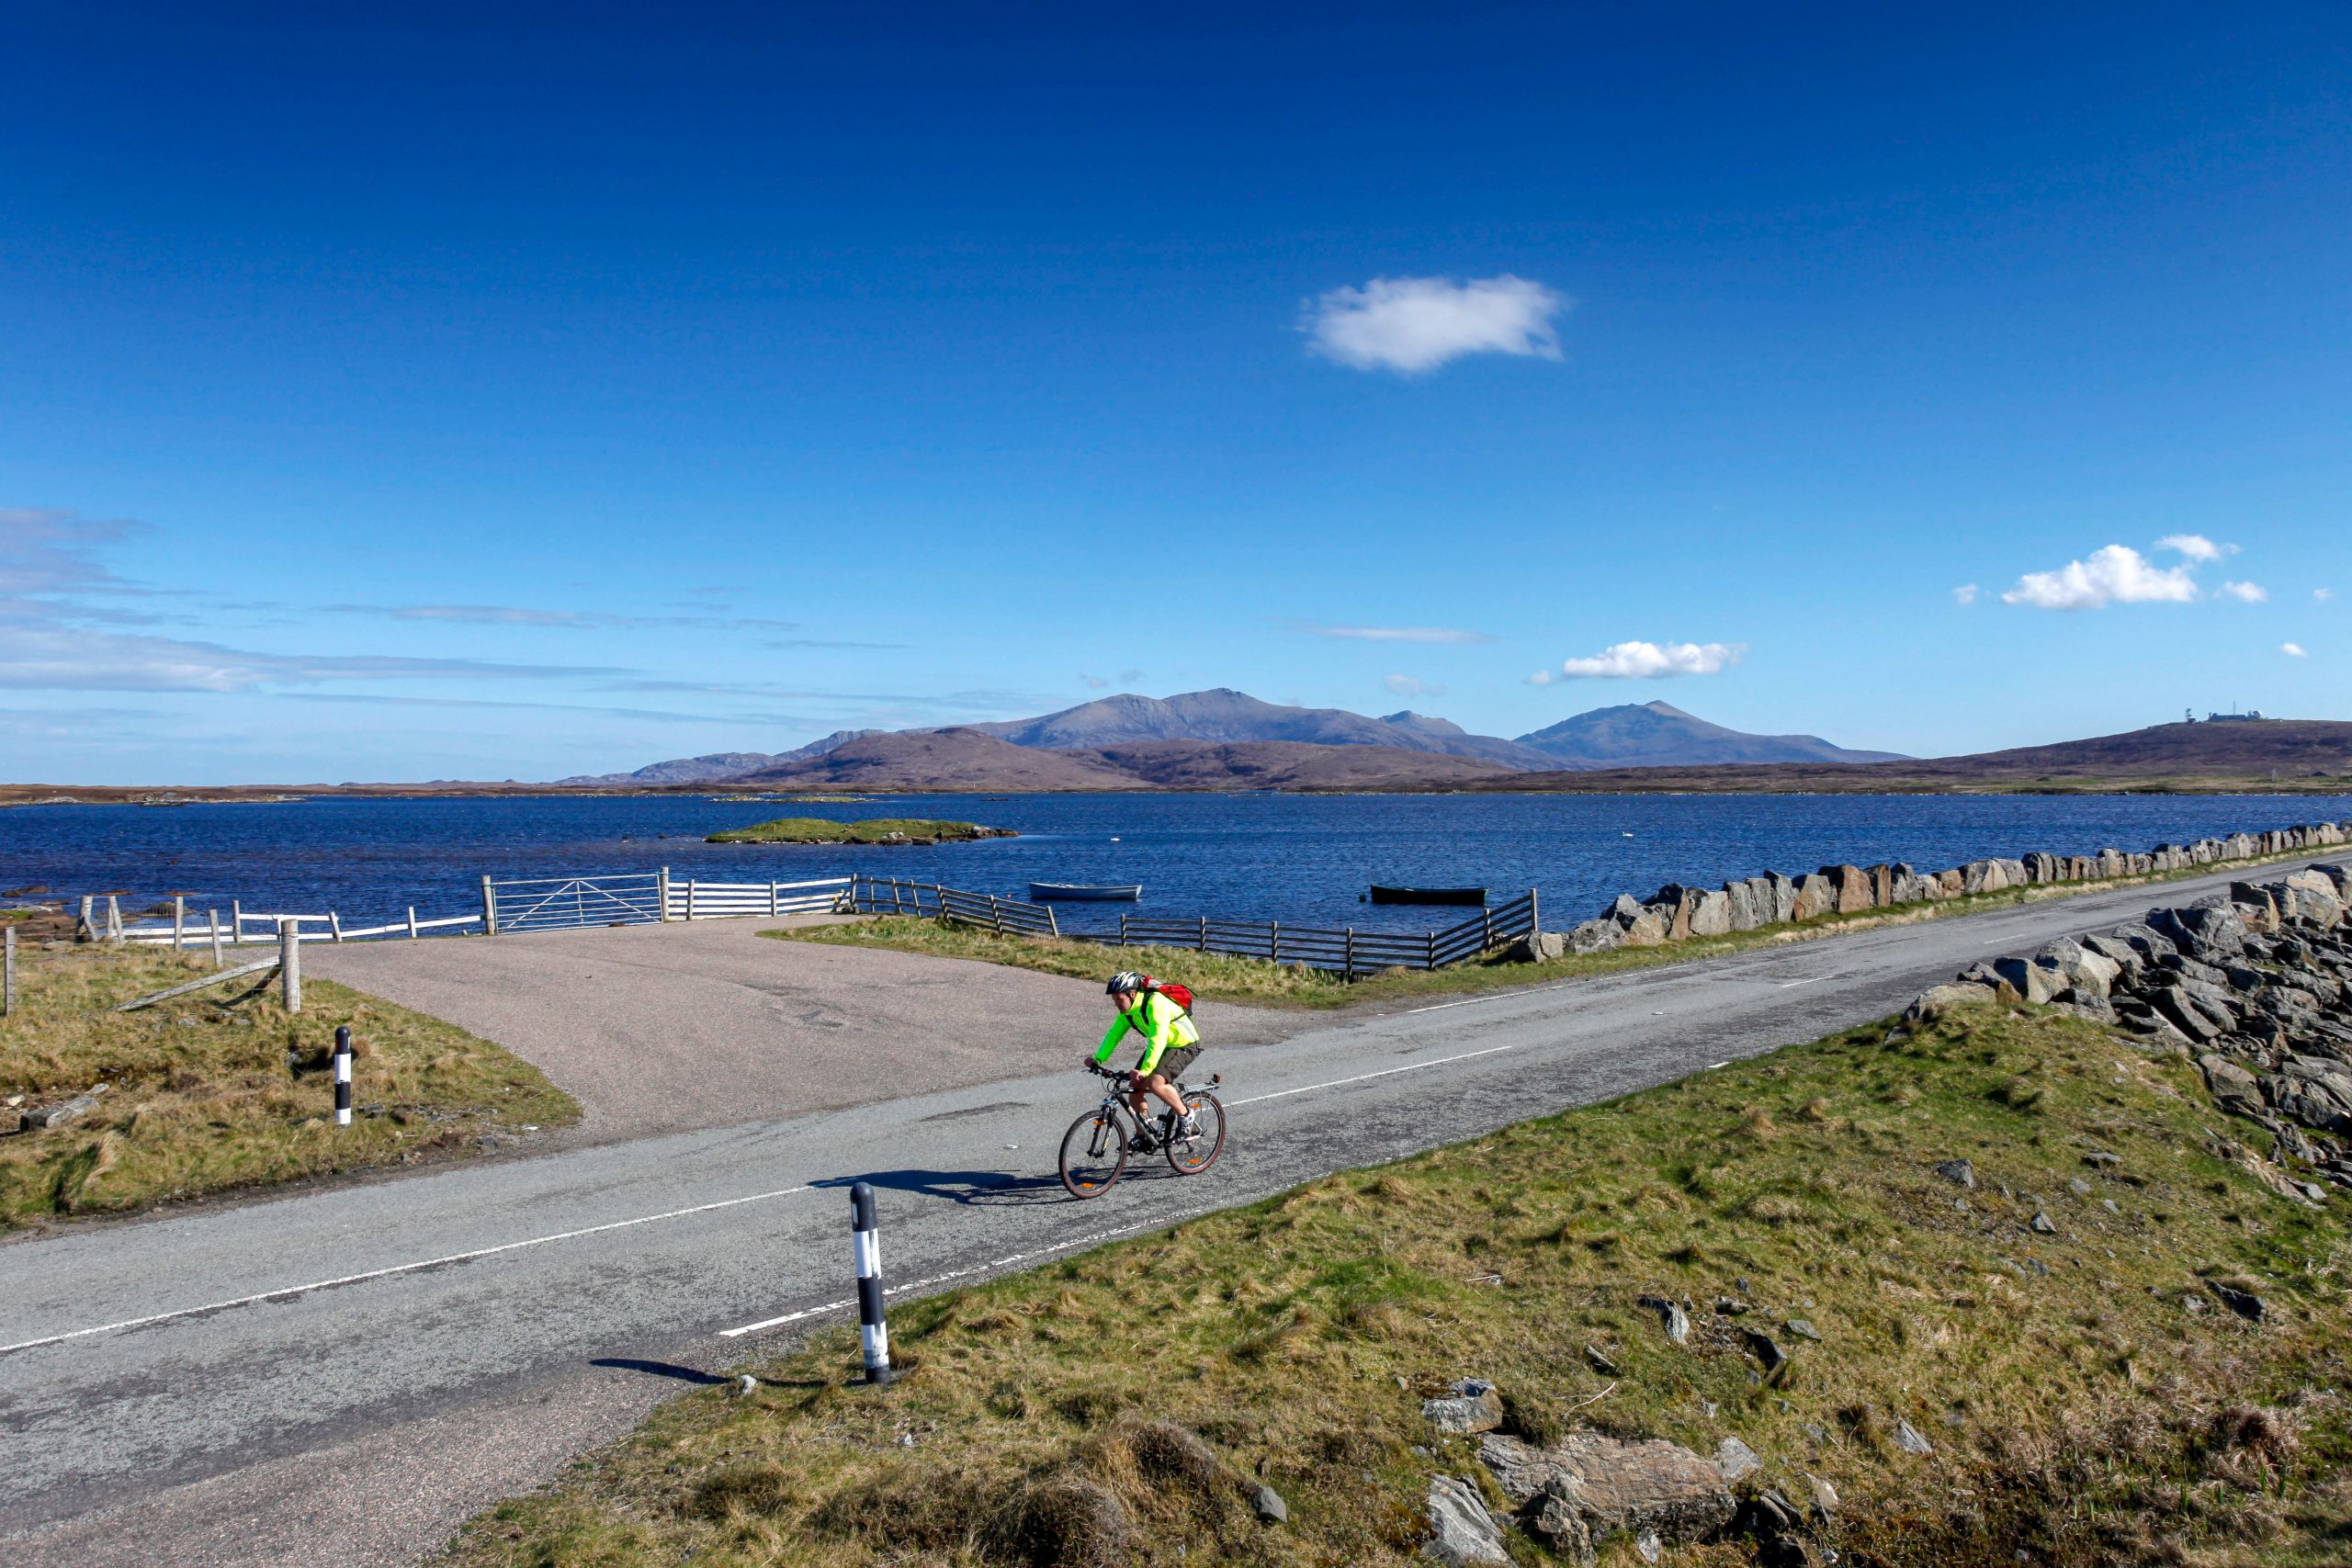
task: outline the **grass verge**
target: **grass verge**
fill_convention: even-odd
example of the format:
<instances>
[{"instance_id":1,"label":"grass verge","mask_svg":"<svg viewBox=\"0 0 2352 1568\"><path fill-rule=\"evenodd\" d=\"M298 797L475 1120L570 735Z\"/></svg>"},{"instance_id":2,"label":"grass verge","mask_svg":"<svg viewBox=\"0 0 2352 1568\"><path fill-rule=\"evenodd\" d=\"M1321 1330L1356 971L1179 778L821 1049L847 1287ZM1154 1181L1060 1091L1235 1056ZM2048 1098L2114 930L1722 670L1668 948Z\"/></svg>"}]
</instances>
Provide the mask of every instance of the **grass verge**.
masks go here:
<instances>
[{"instance_id":1,"label":"grass verge","mask_svg":"<svg viewBox=\"0 0 2352 1568\"><path fill-rule=\"evenodd\" d=\"M462 1156L530 1124L548 1128L577 1120L579 1106L521 1058L451 1025L325 980L306 980L301 1017L288 1016L272 991L252 994L253 976L125 1015L112 1006L204 974L209 964L153 949L59 945L19 951L20 1005L0 1022L0 1101L24 1097L0 1124L14 1129L19 1110L55 1103L103 1083L110 1087L89 1115L61 1127L0 1135L0 1227L18 1227L54 1215L96 1213L365 1168ZM332 1038L339 1023L354 1030L354 1124L333 1126Z\"/></svg>"},{"instance_id":2,"label":"grass verge","mask_svg":"<svg viewBox=\"0 0 2352 1568\"><path fill-rule=\"evenodd\" d=\"M870 819L846 823L821 818L786 818L707 835L706 842L722 843L874 844L895 840L919 844L965 840L1001 835L1001 830L988 830L967 822L925 819Z\"/></svg>"},{"instance_id":3,"label":"grass verge","mask_svg":"<svg viewBox=\"0 0 2352 1568\"><path fill-rule=\"evenodd\" d=\"M1595 954L1571 955L1540 964L1512 963L1496 953L1436 971L1387 970L1350 982L1329 972L1182 948L1143 947L1114 949L1082 941L1001 934L975 927L913 917L885 916L838 924L761 932L779 940L867 946L999 964L1074 977L1100 979L1111 963L1183 981L1204 999L1322 1010L1387 999L1471 993L1640 969L1928 919L1938 919L2131 886L2154 886L2222 872L2252 871L2267 865L2330 858L2326 852L2304 852L2135 878L2047 885L1759 928L1751 931Z\"/></svg>"},{"instance_id":4,"label":"grass verge","mask_svg":"<svg viewBox=\"0 0 2352 1568\"><path fill-rule=\"evenodd\" d=\"M2011 1563L2334 1563L2352 1526L2345 1218L2275 1194L2250 1173L2186 1061L2151 1055L2080 1020L1979 1009L1906 1032L1883 1023L1208 1217L985 1284L896 1306L893 1340L912 1370L887 1392L854 1389L854 1327L828 1329L760 1371L755 1394L690 1393L552 1489L478 1517L450 1550L462 1568L673 1562L855 1568L888 1563L1405 1564L1418 1560L1421 1500L1435 1472L1483 1478L1471 1438L1441 1437L1419 1417L1419 1400L1466 1374L1501 1384L1510 1429L1540 1441L1576 1427L1676 1440L1704 1455L1736 1435L1764 1458L1760 1484L1805 1500L1817 1475L1839 1493L1843 1562L1884 1568ZM1670 1345L1641 1294L1692 1302L1690 1343ZM1241 1498L1260 1480L1284 1495L1290 1523L1256 1526ZM1679 1563L1745 1563L1747 1547L1726 1543L1668 1553ZM1769 1373L1741 1337L1764 1332L1792 1353ZM2233 1316L2215 1286L2260 1295L2263 1322ZM1970 1158L1980 1186L1963 1191L1928 1167ZM1928 1436L1933 1453L1905 1452L1895 1423ZM1520 1562L1552 1560L1515 1537Z\"/></svg>"}]
</instances>

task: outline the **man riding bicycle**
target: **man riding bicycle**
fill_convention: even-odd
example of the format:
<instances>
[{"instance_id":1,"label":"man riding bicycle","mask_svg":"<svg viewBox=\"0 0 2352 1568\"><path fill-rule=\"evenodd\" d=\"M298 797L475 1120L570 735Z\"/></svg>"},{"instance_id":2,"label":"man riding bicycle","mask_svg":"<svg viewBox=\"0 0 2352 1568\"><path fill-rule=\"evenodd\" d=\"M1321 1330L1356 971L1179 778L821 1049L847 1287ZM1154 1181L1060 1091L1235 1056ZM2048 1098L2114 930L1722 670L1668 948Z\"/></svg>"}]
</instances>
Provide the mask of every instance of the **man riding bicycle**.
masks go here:
<instances>
[{"instance_id":1,"label":"man riding bicycle","mask_svg":"<svg viewBox=\"0 0 2352 1568\"><path fill-rule=\"evenodd\" d=\"M1147 1117L1149 1098L1157 1098L1170 1109L1160 1117L1161 1138L1199 1136L1198 1124L1183 1105L1173 1080L1197 1056L1199 1036L1187 1010L1152 986L1146 976L1123 970L1108 978L1106 992L1117 1011L1100 1046L1086 1062L1090 1070L1102 1070L1122 1038L1131 1031L1143 1038L1143 1051L1136 1070L1129 1107L1145 1129L1136 1148L1146 1153L1155 1148Z\"/></svg>"}]
</instances>

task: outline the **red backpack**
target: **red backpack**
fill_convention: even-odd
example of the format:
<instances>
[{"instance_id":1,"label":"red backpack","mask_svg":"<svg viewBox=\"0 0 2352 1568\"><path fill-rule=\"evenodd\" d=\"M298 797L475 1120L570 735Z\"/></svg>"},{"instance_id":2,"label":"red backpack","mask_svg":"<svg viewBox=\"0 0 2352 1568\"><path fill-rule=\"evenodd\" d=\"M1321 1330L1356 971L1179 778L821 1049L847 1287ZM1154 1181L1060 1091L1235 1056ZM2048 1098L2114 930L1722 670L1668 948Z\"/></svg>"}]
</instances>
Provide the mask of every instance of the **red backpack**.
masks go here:
<instances>
[{"instance_id":1,"label":"red backpack","mask_svg":"<svg viewBox=\"0 0 2352 1568\"><path fill-rule=\"evenodd\" d=\"M1155 992L1176 1003L1187 1017L1192 1014L1195 998L1187 986L1177 982L1159 982L1148 976L1142 976L1146 996Z\"/></svg>"}]
</instances>

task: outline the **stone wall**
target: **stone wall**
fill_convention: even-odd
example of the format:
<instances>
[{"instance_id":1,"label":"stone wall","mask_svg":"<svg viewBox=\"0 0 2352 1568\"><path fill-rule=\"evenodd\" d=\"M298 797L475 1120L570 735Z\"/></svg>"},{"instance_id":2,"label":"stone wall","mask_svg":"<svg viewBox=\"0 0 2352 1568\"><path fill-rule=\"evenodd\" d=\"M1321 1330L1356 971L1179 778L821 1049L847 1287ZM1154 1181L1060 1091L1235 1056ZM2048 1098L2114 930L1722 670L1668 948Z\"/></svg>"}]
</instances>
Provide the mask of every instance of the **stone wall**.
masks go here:
<instances>
[{"instance_id":1,"label":"stone wall","mask_svg":"<svg viewBox=\"0 0 2352 1568\"><path fill-rule=\"evenodd\" d=\"M1792 877L1775 871L1709 889L1669 884L1645 901L1621 895L1604 912L1564 933L1543 932L1522 943L1524 957L1540 958L1659 944L1871 910L1925 905L1960 897L2046 884L2095 882L2190 869L2352 843L2352 822L2319 824L2198 840L2188 845L2161 844L2142 854L2107 848L2088 855L2062 855L2036 851L2013 859L1988 858L1942 871L1920 872L1906 864L1837 865Z\"/></svg>"},{"instance_id":2,"label":"stone wall","mask_svg":"<svg viewBox=\"0 0 2352 1568\"><path fill-rule=\"evenodd\" d=\"M2352 1189L2352 1151L2334 1140L2352 1138L2352 865L2314 863L2266 882L2245 881L2186 907L2153 908L2143 920L2048 944L2030 955L1991 959L1918 996L1905 1016L1912 1023L1970 1004L2049 1004L2130 1032L2147 1047L2195 1059L2217 1104L2259 1123L2274 1139L2268 1160L2248 1160L2277 1190L2312 1202L2324 1196L2320 1181ZM2301 1166L2319 1181L2290 1178Z\"/></svg>"}]
</instances>

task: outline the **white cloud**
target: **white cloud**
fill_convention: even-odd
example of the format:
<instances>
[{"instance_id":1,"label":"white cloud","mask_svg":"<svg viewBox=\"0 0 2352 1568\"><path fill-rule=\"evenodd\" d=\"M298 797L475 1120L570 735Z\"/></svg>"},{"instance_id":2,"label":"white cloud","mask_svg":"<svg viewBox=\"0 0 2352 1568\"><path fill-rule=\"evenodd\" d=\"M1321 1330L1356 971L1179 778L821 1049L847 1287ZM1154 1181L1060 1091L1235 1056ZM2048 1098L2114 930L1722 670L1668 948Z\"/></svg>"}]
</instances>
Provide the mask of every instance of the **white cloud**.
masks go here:
<instances>
[{"instance_id":1,"label":"white cloud","mask_svg":"<svg viewBox=\"0 0 2352 1568\"><path fill-rule=\"evenodd\" d=\"M2253 604L2266 602L2268 596L2267 590L2252 581L2223 581L2218 591L2221 594L2243 603Z\"/></svg>"},{"instance_id":2,"label":"white cloud","mask_svg":"<svg viewBox=\"0 0 2352 1568\"><path fill-rule=\"evenodd\" d=\"M2062 610L2096 609L2111 603L2189 602L2197 597L2197 587L2188 566L2158 569L2130 547L2111 545L2056 570L2025 574L2014 588L2002 595L2004 603Z\"/></svg>"},{"instance_id":3,"label":"white cloud","mask_svg":"<svg viewBox=\"0 0 2352 1568\"><path fill-rule=\"evenodd\" d=\"M627 671L605 668L498 664L468 660L369 656L280 655L241 650L198 641L65 629L55 626L0 622L0 688L34 690L199 692L223 693L356 680L505 677L550 678L616 675Z\"/></svg>"},{"instance_id":4,"label":"white cloud","mask_svg":"<svg viewBox=\"0 0 2352 1568\"><path fill-rule=\"evenodd\" d=\"M2334 597L2334 589L2325 587L2312 589L2312 595L2314 601L2324 603Z\"/></svg>"},{"instance_id":5,"label":"white cloud","mask_svg":"<svg viewBox=\"0 0 2352 1568\"><path fill-rule=\"evenodd\" d=\"M2157 548L2175 552L2192 561L2211 562L2236 552L2237 547L2218 545L2204 536L2194 534L2178 534L2165 536L2157 541Z\"/></svg>"},{"instance_id":6,"label":"white cloud","mask_svg":"<svg viewBox=\"0 0 2352 1568\"><path fill-rule=\"evenodd\" d=\"M1312 350L1350 367L1418 374L1470 354L1497 353L1556 360L1562 357L1552 321L1569 302L1544 285L1507 274L1459 283L1446 277L1374 277L1362 288L1341 288L1321 294L1302 318L1301 330L1310 333Z\"/></svg>"},{"instance_id":7,"label":"white cloud","mask_svg":"<svg viewBox=\"0 0 2352 1568\"><path fill-rule=\"evenodd\" d=\"M1561 670L1569 678L1637 679L1715 673L1738 661L1745 652L1742 645L1677 643L1660 644L1636 640L1613 645L1595 657L1566 660Z\"/></svg>"},{"instance_id":8,"label":"white cloud","mask_svg":"<svg viewBox=\"0 0 2352 1568\"><path fill-rule=\"evenodd\" d=\"M1971 582L1954 588L1951 592L1954 602L1959 605L1965 606L1974 604L1979 596L1980 589L1976 583Z\"/></svg>"},{"instance_id":9,"label":"white cloud","mask_svg":"<svg viewBox=\"0 0 2352 1568\"><path fill-rule=\"evenodd\" d=\"M1317 636L1340 639L1424 644L1481 644L1495 640L1490 635L1464 629L1437 627L1388 627L1338 626L1313 626L1306 628Z\"/></svg>"},{"instance_id":10,"label":"white cloud","mask_svg":"<svg viewBox=\"0 0 2352 1568\"><path fill-rule=\"evenodd\" d=\"M2307 657L2306 650L2296 643L2290 641L2280 644L2280 652L2289 657L2301 659Z\"/></svg>"},{"instance_id":11,"label":"white cloud","mask_svg":"<svg viewBox=\"0 0 2352 1568\"><path fill-rule=\"evenodd\" d=\"M1383 688L1393 695L1408 698L1439 695L1442 694L1442 687L1432 685L1412 676L1400 673L1392 673L1383 677Z\"/></svg>"},{"instance_id":12,"label":"white cloud","mask_svg":"<svg viewBox=\"0 0 2352 1568\"><path fill-rule=\"evenodd\" d=\"M1554 677L1548 670L1537 669L1527 677L1527 683L1537 686L1547 686L1553 682Z\"/></svg>"}]
</instances>

